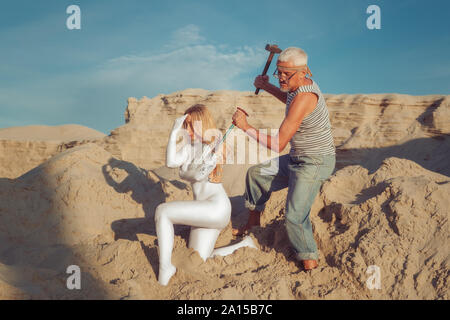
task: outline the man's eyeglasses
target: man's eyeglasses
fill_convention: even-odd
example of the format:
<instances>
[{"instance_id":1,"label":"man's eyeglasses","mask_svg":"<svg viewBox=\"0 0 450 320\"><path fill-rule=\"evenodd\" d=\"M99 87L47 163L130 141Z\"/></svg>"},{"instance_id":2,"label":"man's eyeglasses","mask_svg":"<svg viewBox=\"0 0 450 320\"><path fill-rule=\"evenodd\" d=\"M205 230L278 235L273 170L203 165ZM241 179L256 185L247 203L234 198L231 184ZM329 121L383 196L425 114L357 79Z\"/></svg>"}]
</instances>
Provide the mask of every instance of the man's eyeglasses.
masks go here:
<instances>
[{"instance_id":1,"label":"man's eyeglasses","mask_svg":"<svg viewBox=\"0 0 450 320\"><path fill-rule=\"evenodd\" d=\"M290 74L283 72L279 71L278 68L276 68L273 74L274 77L278 79L282 78L283 77L288 78L285 80L289 81L297 72L296 70L294 73Z\"/></svg>"}]
</instances>

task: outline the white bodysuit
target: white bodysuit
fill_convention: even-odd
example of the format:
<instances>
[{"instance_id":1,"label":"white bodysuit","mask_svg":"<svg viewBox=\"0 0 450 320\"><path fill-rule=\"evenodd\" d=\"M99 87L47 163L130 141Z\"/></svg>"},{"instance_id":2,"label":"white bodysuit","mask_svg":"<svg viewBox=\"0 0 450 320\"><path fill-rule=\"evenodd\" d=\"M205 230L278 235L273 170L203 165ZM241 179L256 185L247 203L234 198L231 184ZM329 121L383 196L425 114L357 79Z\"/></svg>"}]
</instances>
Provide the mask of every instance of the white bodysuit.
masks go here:
<instances>
[{"instance_id":1,"label":"white bodysuit","mask_svg":"<svg viewBox=\"0 0 450 320\"><path fill-rule=\"evenodd\" d=\"M171 262L171 257L173 248L174 234L173 224L191 225L189 241L189 247L197 251L204 261L209 257L216 255L228 255L240 247L249 246L256 248L251 238L247 237L237 244L214 250L216 241L222 229L228 225L231 215L231 203L221 183L213 183L208 180L209 175L215 167L217 162L216 156L213 152L206 156L202 155L203 149L201 143L185 144L180 151L176 152L176 136L180 128L180 122L186 118L184 116L175 120L175 124L171 134L167 148L167 159L166 163L168 167L180 167L179 173L181 178L191 183L194 196L194 200L165 202L156 207L155 218L159 249L160 264L158 280L160 284L167 285L170 279L175 274L176 269Z\"/></svg>"}]
</instances>

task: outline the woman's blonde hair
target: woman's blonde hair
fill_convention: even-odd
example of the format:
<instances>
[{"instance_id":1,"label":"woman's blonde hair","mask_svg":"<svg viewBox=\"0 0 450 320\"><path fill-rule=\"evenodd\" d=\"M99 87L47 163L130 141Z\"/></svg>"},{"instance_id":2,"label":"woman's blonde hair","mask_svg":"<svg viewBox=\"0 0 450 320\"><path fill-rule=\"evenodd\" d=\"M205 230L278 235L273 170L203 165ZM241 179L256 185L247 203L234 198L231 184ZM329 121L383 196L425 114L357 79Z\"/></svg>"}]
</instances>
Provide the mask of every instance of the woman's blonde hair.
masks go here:
<instances>
[{"instance_id":1,"label":"woman's blonde hair","mask_svg":"<svg viewBox=\"0 0 450 320\"><path fill-rule=\"evenodd\" d=\"M183 114L190 114L190 122L184 121L183 128L186 129L189 125L193 131L198 130L197 128L193 128L197 120L201 122L201 131L202 143L205 143L209 145L215 146L217 138L220 138L221 133L217 128L214 120L211 114L206 106L202 104L197 104L188 108ZM221 163L217 164L215 168L212 172L210 176L211 177L210 182L220 182L222 178L223 168Z\"/></svg>"}]
</instances>

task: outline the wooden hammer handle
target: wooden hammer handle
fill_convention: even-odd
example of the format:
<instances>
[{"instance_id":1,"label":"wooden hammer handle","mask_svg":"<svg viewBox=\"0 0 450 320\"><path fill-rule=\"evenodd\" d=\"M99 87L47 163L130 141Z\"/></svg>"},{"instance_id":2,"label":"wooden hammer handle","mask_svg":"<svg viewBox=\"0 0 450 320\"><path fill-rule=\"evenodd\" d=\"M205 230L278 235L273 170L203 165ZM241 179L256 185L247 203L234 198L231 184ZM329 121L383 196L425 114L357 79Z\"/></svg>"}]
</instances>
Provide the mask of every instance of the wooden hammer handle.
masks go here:
<instances>
[{"instance_id":1,"label":"wooden hammer handle","mask_svg":"<svg viewBox=\"0 0 450 320\"><path fill-rule=\"evenodd\" d=\"M262 74L261 74L262 76L266 75L266 74L268 70L274 55L274 54L272 51L269 56L265 66ZM260 89L261 88L257 88L255 91L256 96L259 93Z\"/></svg>"}]
</instances>

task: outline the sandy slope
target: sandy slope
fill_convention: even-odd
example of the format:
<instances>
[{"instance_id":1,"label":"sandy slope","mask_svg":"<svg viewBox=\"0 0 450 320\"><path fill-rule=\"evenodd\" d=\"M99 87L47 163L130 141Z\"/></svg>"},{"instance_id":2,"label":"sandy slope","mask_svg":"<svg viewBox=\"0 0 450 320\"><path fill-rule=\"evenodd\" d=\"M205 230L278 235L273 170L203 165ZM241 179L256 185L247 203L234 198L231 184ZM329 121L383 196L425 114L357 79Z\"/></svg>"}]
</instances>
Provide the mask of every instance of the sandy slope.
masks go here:
<instances>
[{"instance_id":1,"label":"sandy slope","mask_svg":"<svg viewBox=\"0 0 450 320\"><path fill-rule=\"evenodd\" d=\"M0 177L15 178L37 166L54 155L62 151L68 146L83 142L95 141L97 139L102 139L106 135L98 131L84 126L74 124L68 124L57 126L34 125L19 127L0 128Z\"/></svg>"},{"instance_id":2,"label":"sandy slope","mask_svg":"<svg viewBox=\"0 0 450 320\"><path fill-rule=\"evenodd\" d=\"M75 124L68 124L66 125L52 126L38 125L34 125L19 127L0 128L0 139L5 140L15 140L38 141L65 141L82 140L92 138L100 138L105 136L105 134L93 129L83 126Z\"/></svg>"},{"instance_id":3,"label":"sandy slope","mask_svg":"<svg viewBox=\"0 0 450 320\"><path fill-rule=\"evenodd\" d=\"M450 156L447 96L416 97L397 95L327 96L338 145L339 169L324 185L312 208L311 216L320 252L320 267L306 274L292 258L284 228L284 202L286 190L273 193L262 218L263 228L254 228L252 234L260 249L243 248L228 257L217 257L202 264L199 255L186 247L189 227L177 225L173 262L179 268L168 287L162 287L156 282L158 266L157 241L153 220L154 210L160 202L192 198L190 187L177 177L177 172L158 165L167 135L147 137L148 125L167 134L175 117L195 99L209 101L222 128L226 128L229 110L218 106L230 103L231 92L210 93L199 89L139 101L131 99L126 114L127 123L108 137L68 145L33 169L14 179L0 178L0 299L40 298L47 299L99 298L126 299L370 299L449 299L449 233L448 216L450 183L448 162L441 163ZM238 240L232 238L230 228L243 222L245 218L242 196L244 175L248 164L224 166L224 185L233 203L232 223L221 233L217 247ZM270 98L264 95L251 99L250 94L242 93L236 98L251 111L254 121L269 128L279 121L278 109L261 108ZM82 273L82 290L66 289L66 268L73 264L80 266ZM378 266L381 273L381 290L369 290L366 285L368 266ZM156 118L145 117L157 104L169 116ZM140 143L154 143L149 150L139 149ZM395 110L401 110L401 117L396 116Z\"/></svg>"}]
</instances>

